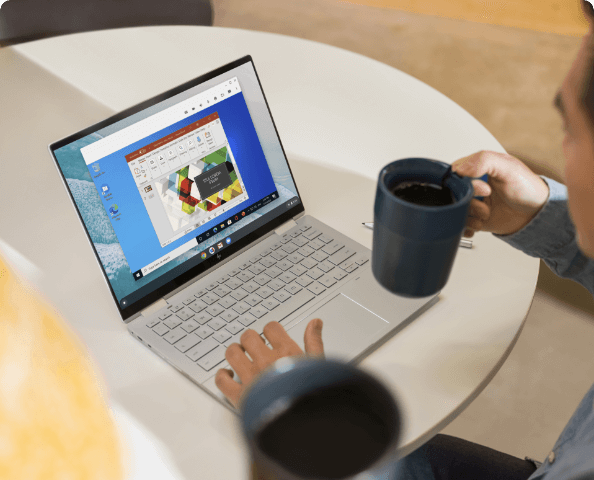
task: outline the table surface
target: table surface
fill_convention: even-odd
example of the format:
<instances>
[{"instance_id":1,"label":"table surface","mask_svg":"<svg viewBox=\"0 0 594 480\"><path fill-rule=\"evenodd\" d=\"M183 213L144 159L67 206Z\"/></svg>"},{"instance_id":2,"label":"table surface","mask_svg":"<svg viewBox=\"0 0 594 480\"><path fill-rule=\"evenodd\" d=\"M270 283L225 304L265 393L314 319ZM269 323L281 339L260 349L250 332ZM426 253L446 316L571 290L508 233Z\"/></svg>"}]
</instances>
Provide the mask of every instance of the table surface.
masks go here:
<instances>
[{"instance_id":1,"label":"table surface","mask_svg":"<svg viewBox=\"0 0 594 480\"><path fill-rule=\"evenodd\" d=\"M248 459L236 416L131 337L122 322L47 149L47 145L119 111L247 54L252 56L307 212L371 249L372 232L360 224L372 220L376 178L382 166L398 158L418 156L450 162L481 150L506 151L475 118L441 93L401 71L357 54L327 45L281 35L215 27L145 27L78 34L38 41L0 50L0 102L4 107L0 122L0 156L3 170L0 202L11 207L0 211L0 250L60 313L84 344L93 359L126 444L125 452L129 478L195 479L212 478L248 478ZM534 295L540 262L486 233L475 234L473 249L460 248L448 283L441 293L439 302L361 362L360 366L383 380L401 404L405 420L399 452L405 456L443 429L475 399L501 367L519 336ZM16 179L24 167L45 179L45 199L37 203L15 202L22 190ZM336 187L329 197L326 179L332 175ZM359 201L349 203L354 193Z\"/></svg>"}]
</instances>

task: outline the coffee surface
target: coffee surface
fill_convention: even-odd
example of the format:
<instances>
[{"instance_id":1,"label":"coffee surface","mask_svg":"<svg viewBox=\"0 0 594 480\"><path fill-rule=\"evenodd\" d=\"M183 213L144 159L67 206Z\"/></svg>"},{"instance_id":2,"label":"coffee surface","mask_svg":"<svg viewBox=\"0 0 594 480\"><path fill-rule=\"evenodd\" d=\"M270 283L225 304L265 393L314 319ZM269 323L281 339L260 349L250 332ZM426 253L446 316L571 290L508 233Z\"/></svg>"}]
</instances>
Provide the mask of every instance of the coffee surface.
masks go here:
<instances>
[{"instance_id":1,"label":"coffee surface","mask_svg":"<svg viewBox=\"0 0 594 480\"><path fill-rule=\"evenodd\" d=\"M430 183L414 182L403 182L391 189L391 193L399 198L414 204L426 206L443 206L455 203L455 197L451 189Z\"/></svg>"},{"instance_id":2,"label":"coffee surface","mask_svg":"<svg viewBox=\"0 0 594 480\"><path fill-rule=\"evenodd\" d=\"M260 431L256 438L261 450L291 472L305 477L344 478L363 471L381 457L391 440L393 427L372 411L370 405L345 391L341 392L326 392L301 399Z\"/></svg>"}]
</instances>

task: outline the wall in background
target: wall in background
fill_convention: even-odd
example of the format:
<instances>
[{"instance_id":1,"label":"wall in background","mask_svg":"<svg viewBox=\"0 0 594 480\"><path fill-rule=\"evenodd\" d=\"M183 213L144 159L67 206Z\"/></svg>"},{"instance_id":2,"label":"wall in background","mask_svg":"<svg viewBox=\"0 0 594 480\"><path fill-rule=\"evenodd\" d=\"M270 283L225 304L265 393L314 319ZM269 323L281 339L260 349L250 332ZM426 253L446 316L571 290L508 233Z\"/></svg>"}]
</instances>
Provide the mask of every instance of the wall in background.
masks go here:
<instances>
[{"instance_id":1,"label":"wall in background","mask_svg":"<svg viewBox=\"0 0 594 480\"><path fill-rule=\"evenodd\" d=\"M580 37L588 31L588 25L581 8L580 0L351 0L339 2L395 9L415 13L497 25L507 26L543 32Z\"/></svg>"}]
</instances>

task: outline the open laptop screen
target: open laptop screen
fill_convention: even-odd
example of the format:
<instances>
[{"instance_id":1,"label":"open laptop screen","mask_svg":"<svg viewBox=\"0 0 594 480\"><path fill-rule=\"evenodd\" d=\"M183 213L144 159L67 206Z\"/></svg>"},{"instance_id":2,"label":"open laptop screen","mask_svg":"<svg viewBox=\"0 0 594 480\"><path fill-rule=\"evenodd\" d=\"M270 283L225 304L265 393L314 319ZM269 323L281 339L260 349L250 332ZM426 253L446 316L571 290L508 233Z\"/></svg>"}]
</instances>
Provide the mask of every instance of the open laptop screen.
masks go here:
<instances>
[{"instance_id":1,"label":"open laptop screen","mask_svg":"<svg viewBox=\"0 0 594 480\"><path fill-rule=\"evenodd\" d=\"M86 230L124 320L302 211L303 207L251 58L247 56L127 110L49 146Z\"/></svg>"}]
</instances>

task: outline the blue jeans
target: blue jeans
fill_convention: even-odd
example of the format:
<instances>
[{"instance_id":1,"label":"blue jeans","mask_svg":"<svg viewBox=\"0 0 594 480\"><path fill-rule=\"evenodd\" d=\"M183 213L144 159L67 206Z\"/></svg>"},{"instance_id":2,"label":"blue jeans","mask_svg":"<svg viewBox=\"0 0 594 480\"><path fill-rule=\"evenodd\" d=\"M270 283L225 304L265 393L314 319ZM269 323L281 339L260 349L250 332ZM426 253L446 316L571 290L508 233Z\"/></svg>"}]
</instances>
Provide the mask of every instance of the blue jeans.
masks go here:
<instances>
[{"instance_id":1,"label":"blue jeans","mask_svg":"<svg viewBox=\"0 0 594 480\"><path fill-rule=\"evenodd\" d=\"M536 466L531 462L471 442L447 435L438 434L424 445L400 460L401 473L398 480L526 480L536 470Z\"/></svg>"}]
</instances>

